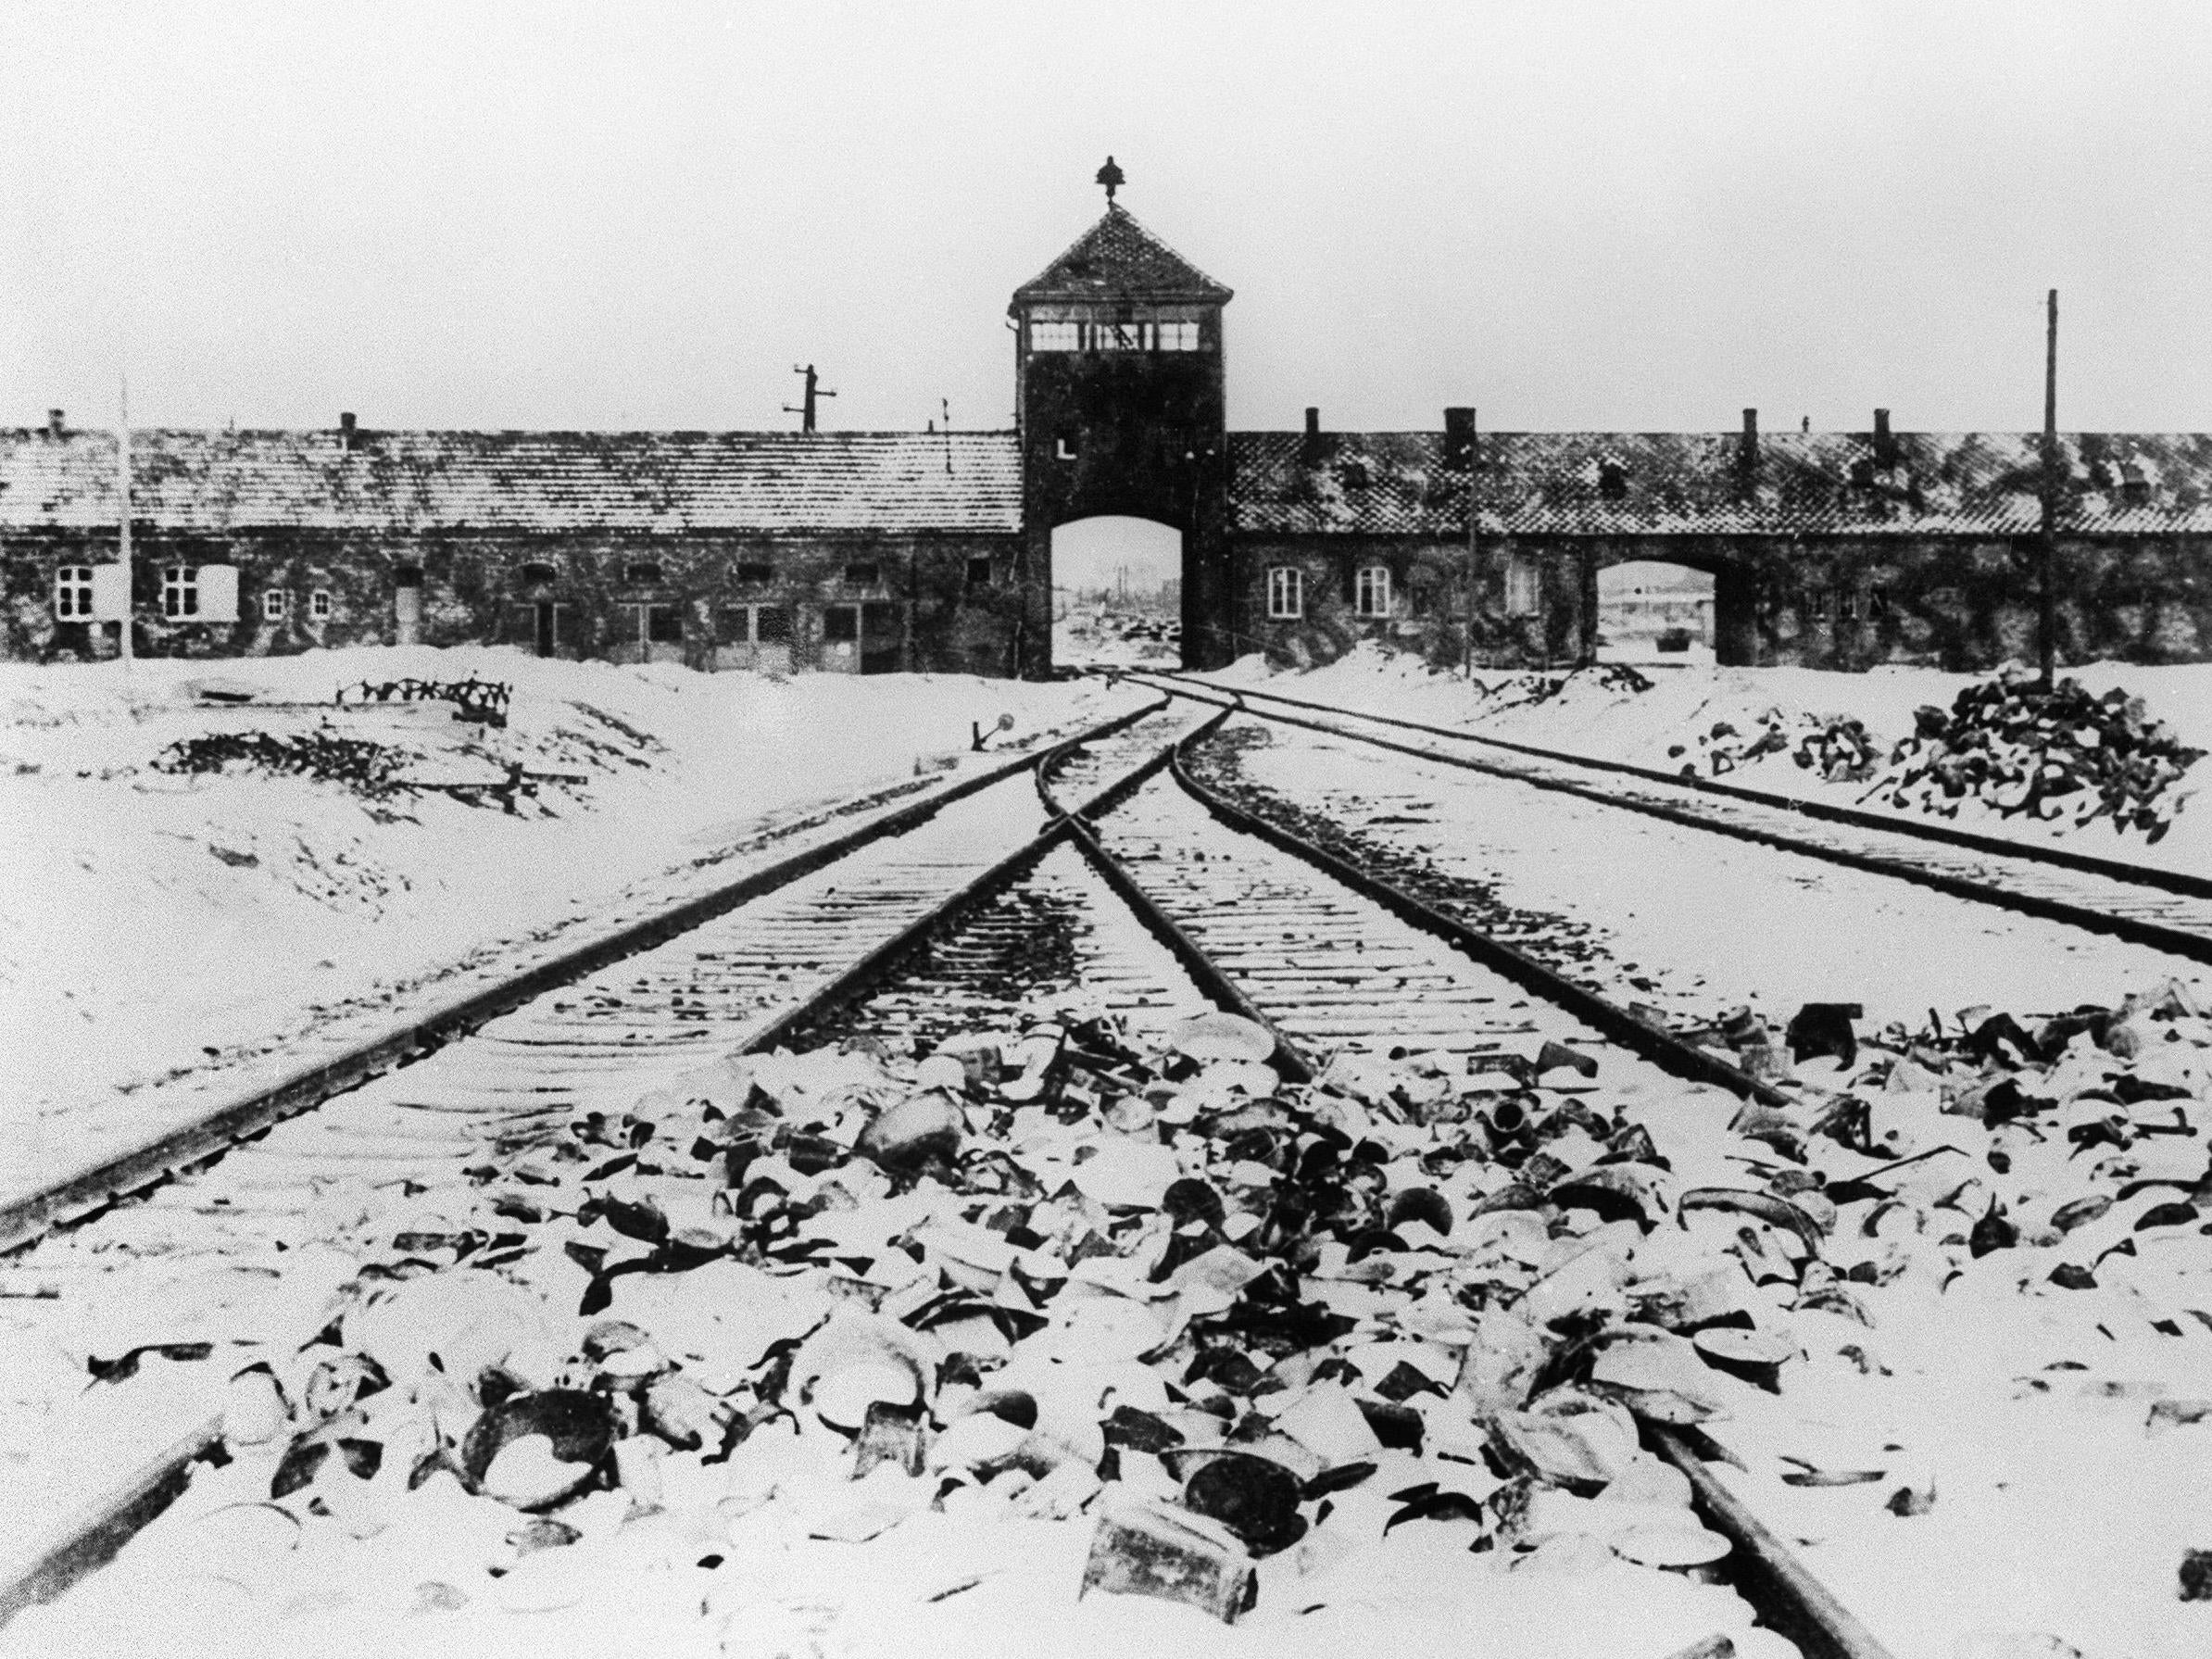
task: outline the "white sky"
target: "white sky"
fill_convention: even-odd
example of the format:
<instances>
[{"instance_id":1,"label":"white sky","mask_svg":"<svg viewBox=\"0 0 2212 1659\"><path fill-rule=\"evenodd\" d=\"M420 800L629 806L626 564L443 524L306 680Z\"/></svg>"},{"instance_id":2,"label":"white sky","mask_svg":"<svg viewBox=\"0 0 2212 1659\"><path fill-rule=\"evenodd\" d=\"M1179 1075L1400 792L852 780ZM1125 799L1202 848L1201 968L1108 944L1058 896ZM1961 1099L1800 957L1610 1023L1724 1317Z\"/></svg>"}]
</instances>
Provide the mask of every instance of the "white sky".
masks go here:
<instances>
[{"instance_id":1,"label":"white sky","mask_svg":"<svg viewBox=\"0 0 2212 1659\"><path fill-rule=\"evenodd\" d=\"M2044 289L2062 289L2061 423L2073 428L2212 429L2212 5L2021 0L1460 4L767 5L399 3L99 5L12 0L0 6L0 424L111 421L123 367L139 424L330 425L343 408L371 427L785 427L796 361L822 365L830 427L920 427L946 397L960 426L1012 424L1007 296L1098 216L1093 173L1110 150L1129 173L1125 203L1198 266L1238 291L1227 315L1232 426L1294 427L1312 402L1333 428L1436 426L1445 403L1477 404L1484 428L1727 428L1755 404L1766 427L1865 427L1879 403L1905 429L2039 424Z\"/></svg>"}]
</instances>

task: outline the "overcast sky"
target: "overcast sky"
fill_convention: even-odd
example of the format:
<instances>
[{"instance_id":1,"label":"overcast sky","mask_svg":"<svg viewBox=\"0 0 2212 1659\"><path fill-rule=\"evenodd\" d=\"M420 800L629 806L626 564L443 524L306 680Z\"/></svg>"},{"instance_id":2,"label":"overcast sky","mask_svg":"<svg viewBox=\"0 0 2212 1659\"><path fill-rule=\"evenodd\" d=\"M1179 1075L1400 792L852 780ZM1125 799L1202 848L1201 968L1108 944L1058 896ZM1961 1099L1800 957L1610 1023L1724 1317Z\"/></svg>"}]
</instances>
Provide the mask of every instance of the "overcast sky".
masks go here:
<instances>
[{"instance_id":1,"label":"overcast sky","mask_svg":"<svg viewBox=\"0 0 2212 1659\"><path fill-rule=\"evenodd\" d=\"M1336 428L1436 426L1446 403L1477 404L1484 428L1729 428L1753 404L1766 427L1864 428L1879 403L1904 428L2031 427L2041 421L2043 291L2062 289L2061 423L2076 428L2212 429L2212 4L1716 1L1713 4L1155 5L515 4L5 3L0 26L0 424L32 424L54 404L82 423L109 423L126 368L136 424L329 425L346 408L371 427L788 427L796 361L822 366L829 427L918 428L948 400L958 426L1012 424L1007 295L1084 230L1104 205L1091 178L1110 150L1127 172L1125 205L1200 268L1238 290L1227 320L1232 426L1294 427L1310 403Z\"/></svg>"}]
</instances>

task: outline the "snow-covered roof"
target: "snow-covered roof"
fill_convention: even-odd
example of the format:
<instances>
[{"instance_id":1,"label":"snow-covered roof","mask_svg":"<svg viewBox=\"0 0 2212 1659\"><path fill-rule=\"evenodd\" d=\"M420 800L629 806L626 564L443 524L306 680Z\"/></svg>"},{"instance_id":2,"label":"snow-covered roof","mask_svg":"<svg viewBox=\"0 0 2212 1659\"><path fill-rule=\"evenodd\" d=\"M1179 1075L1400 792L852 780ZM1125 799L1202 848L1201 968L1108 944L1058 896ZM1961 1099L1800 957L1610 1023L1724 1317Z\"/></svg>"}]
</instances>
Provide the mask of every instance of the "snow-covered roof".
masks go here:
<instances>
[{"instance_id":1,"label":"snow-covered roof","mask_svg":"<svg viewBox=\"0 0 2212 1659\"><path fill-rule=\"evenodd\" d=\"M133 517L169 530L267 527L413 531L477 529L1016 532L1022 522L1017 438L1010 432L924 433L599 432L358 432L350 447L341 432L147 430L132 434ZM0 430L0 528L112 524L117 515L115 438L108 431Z\"/></svg>"},{"instance_id":2,"label":"snow-covered roof","mask_svg":"<svg viewBox=\"0 0 2212 1659\"><path fill-rule=\"evenodd\" d=\"M169 530L283 527L396 532L496 530L1018 532L1023 513L1016 434L358 432L350 448L338 431L148 431L132 434L134 517ZM1742 471L1739 434L1482 434L1475 471L1447 465L1443 433L1237 433L1229 434L1231 529L1245 534L1462 535L1473 482L1486 534L2030 534L2041 524L2039 434L1901 433L1879 450L1872 434L1764 434L1754 474ZM2067 434L2060 439L2067 472L2063 522L2076 534L2212 533L2212 434ZM117 516L113 434L0 429L0 529L107 526Z\"/></svg>"},{"instance_id":3,"label":"snow-covered roof","mask_svg":"<svg viewBox=\"0 0 2212 1659\"><path fill-rule=\"evenodd\" d=\"M1101 219L1036 277L1014 291L1015 306L1039 300L1094 301L1132 300L1226 303L1233 292L1202 273L1140 224L1125 208L1112 204Z\"/></svg>"},{"instance_id":4,"label":"snow-covered roof","mask_svg":"<svg viewBox=\"0 0 2212 1659\"><path fill-rule=\"evenodd\" d=\"M2036 433L1897 434L1883 445L1870 433L1775 434L1759 437L1755 470L1745 471L1741 434L1492 433L1478 436L1475 471L1446 466L1444 434L1433 432L1375 434L1237 433L1230 435L1232 528L1244 533L1446 534L1464 532L1472 483L1486 534L1918 534L2000 535L2033 533L2041 524L2041 437ZM2062 523L2075 533L2212 533L2212 434L2065 434L2059 441L2066 470Z\"/></svg>"}]
</instances>

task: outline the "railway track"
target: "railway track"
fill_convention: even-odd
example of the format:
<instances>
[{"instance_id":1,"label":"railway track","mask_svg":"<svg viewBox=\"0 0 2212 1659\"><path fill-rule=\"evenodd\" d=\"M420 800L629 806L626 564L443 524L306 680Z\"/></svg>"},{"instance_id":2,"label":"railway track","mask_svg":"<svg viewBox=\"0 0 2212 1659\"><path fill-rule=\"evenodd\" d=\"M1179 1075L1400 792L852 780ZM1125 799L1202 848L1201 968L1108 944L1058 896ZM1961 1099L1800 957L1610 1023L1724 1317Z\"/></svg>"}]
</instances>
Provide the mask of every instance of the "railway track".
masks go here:
<instances>
[{"instance_id":1,"label":"railway track","mask_svg":"<svg viewBox=\"0 0 2212 1659\"><path fill-rule=\"evenodd\" d=\"M204 1308L258 1298L268 1309L232 1319L274 1343L313 1335L296 1326L320 1292L304 1258L321 1238L398 1188L430 1194L390 1218L394 1236L445 1237L438 1199L478 1160L524 1161L605 1087L628 1096L712 1050L765 1046L845 999L873 973L1051 848L1065 832L1037 830L1033 757L792 859L322 1062L116 1158L0 1208L0 1327L16 1360L16 1392L75 1401L74 1422L16 1414L5 1449L33 1495L0 1525L0 1559L8 1560L0 1616L57 1593L106 1556L182 1487L191 1464L220 1449L220 1380L161 1364L161 1351L194 1351L200 1332L189 1320L166 1332L137 1295L117 1294L117 1261L163 1263ZM82 1380L53 1364L63 1351L120 1355L145 1349L160 1386L77 1394ZM1101 755L1130 756L1130 771L1162 749L1159 731L1128 739L1125 726L1181 728L1155 708L1087 733Z\"/></svg>"},{"instance_id":2,"label":"railway track","mask_svg":"<svg viewBox=\"0 0 2212 1659\"><path fill-rule=\"evenodd\" d=\"M531 1165L581 1113L624 1101L717 1053L856 1037L929 1045L1001 1015L1043 988L1087 990L1136 1030L1210 1002L1258 1021L1276 1036L1277 1072L1302 1080L1408 1057L1471 1075L1562 1063L1602 1076L1608 1102L1659 1112L1689 1092L1772 1101L1778 1091L1567 982L1540 963L1312 846L1241 814L1183 765L1188 725L1156 712L1044 757L1032 776L1004 774L895 834L873 836L816 867L528 1000L439 1049L240 1145L233 1134L211 1169L172 1155L180 1177L19 1251L6 1268L19 1343L37 1341L36 1322L100 1316L101 1256L120 1251L271 1277L280 1254L293 1305L313 1302L318 1239L365 1205L396 1238L432 1258L496 1260L516 1238L458 1237L449 1194L457 1164L509 1186L520 1214L531 1210ZM211 1415L166 1432L190 1412L173 1404L137 1427L163 1442L66 1528L40 1540L0 1590L0 1616L56 1595L109 1557L188 1483L195 1462L222 1456L220 1419ZM1730 1500L1686 1442L1654 1428L1651 1443L1691 1477L1703 1522L1731 1541L1734 1582L1761 1617L1816 1659L1878 1659L1884 1652L1746 1507ZM285 1332L275 1296L265 1327L273 1341ZM158 1303L174 1281L136 1286ZM116 1326L147 1326L144 1302ZM87 1491L87 1467L67 1471Z\"/></svg>"},{"instance_id":3,"label":"railway track","mask_svg":"<svg viewBox=\"0 0 2212 1659\"><path fill-rule=\"evenodd\" d=\"M1795 800L1708 780L1691 779L1285 696L1254 687L1223 687L1192 676L1147 670L1128 676L1136 682L1286 726L1298 727L1694 829L1761 845L2159 949L2194 961L2212 964L2212 880L1960 831L1948 825Z\"/></svg>"}]
</instances>

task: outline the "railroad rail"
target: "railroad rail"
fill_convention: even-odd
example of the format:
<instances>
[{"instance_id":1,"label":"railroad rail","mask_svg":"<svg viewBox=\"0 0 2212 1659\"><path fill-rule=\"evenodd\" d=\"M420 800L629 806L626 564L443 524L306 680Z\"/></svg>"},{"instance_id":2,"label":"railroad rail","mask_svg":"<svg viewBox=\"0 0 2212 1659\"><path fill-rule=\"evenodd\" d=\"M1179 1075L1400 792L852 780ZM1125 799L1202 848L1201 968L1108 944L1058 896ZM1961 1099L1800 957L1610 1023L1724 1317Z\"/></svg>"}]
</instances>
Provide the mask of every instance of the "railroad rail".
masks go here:
<instances>
[{"instance_id":1,"label":"railroad rail","mask_svg":"<svg viewBox=\"0 0 2212 1659\"><path fill-rule=\"evenodd\" d=\"M712 890L607 931L522 972L454 998L212 1108L200 1116L39 1188L0 1201L0 1258L19 1251L52 1227L82 1222L123 1197L145 1191L283 1122L424 1056L546 994L633 958L867 849L925 825L951 806L1028 773L1042 757L1028 755L1000 760L917 802L884 814ZM1161 711L1156 703L1101 724L1060 747L1103 739Z\"/></svg>"},{"instance_id":2,"label":"railroad rail","mask_svg":"<svg viewBox=\"0 0 2212 1659\"><path fill-rule=\"evenodd\" d=\"M835 854L703 912L525 991L479 995L485 1017L431 1032L437 1051L399 1072L322 1089L323 1108L239 1147L240 1131L163 1161L156 1183L226 1152L209 1181L171 1181L100 1218L100 1227L151 1226L214 1251L278 1247L306 1226L312 1182L345 1165L434 1183L489 1139L515 1148L556 1130L603 1085L634 1093L656 1074L723 1051L884 1029L929 1035L1014 993L1039 970L1040 936L1059 942L1046 971L1109 985L1116 1007L1150 1012L1198 995L1263 1024L1276 1037L1276 1068L1293 1080L1326 1077L1328 1054L1420 1050L1477 1056L1547 1039L1632 1087L1647 1072L1771 1102L1786 1096L1371 874L1245 812L1196 780L1187 751L1228 713L1185 731L1156 706L972 785L960 803L938 798L895 830L855 835ZM1690 1477L1700 1516L1734 1545L1735 1584L1763 1619L1816 1659L1883 1659L1883 1650L1678 1440L1653 1429L1652 1446ZM94 1570L187 1483L195 1460L221 1454L220 1418L195 1425L90 1508L0 1590L0 1619ZM1108 895L1151 945L1101 931ZM1020 772L1030 769L1046 823L1034 822Z\"/></svg>"},{"instance_id":3,"label":"railroad rail","mask_svg":"<svg viewBox=\"0 0 2212 1659\"><path fill-rule=\"evenodd\" d=\"M1797 854L2212 963L2212 883L2191 875L1959 831L1949 826L1843 809L1605 761L1243 687L1222 686L1190 676L1147 669L1124 675L1137 683L1264 720L1560 794L1615 809ZM1477 757L1361 730L1363 724L1401 728L1500 751ZM1258 706L1255 702L1278 702L1326 719Z\"/></svg>"},{"instance_id":4,"label":"railroad rail","mask_svg":"<svg viewBox=\"0 0 2212 1659\"><path fill-rule=\"evenodd\" d=\"M1175 725L1160 702L1102 723L1043 754L1009 760L934 796L425 1013L0 1209L14 1292L3 1302L8 1339L23 1348L100 1296L101 1263L61 1248L89 1225L105 1243L151 1239L165 1253L256 1262L314 1238L321 1180L349 1173L383 1182L449 1183L484 1150L548 1139L596 1087L698 1062L710 1046L757 1049L841 1003L917 942L982 902L1071 834L1062 819L1038 831L1029 772L1086 742L1108 747L1148 721ZM194 1461L221 1454L220 1415L214 1401L190 1397L149 1413L113 1412L134 1439L130 1454L93 1456L83 1477L107 1481L119 1460L130 1472L0 1570L0 1619L56 1595L106 1560L182 1489ZM1167 762L1159 734L1120 745L1135 752L1127 772Z\"/></svg>"}]
</instances>

